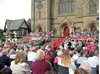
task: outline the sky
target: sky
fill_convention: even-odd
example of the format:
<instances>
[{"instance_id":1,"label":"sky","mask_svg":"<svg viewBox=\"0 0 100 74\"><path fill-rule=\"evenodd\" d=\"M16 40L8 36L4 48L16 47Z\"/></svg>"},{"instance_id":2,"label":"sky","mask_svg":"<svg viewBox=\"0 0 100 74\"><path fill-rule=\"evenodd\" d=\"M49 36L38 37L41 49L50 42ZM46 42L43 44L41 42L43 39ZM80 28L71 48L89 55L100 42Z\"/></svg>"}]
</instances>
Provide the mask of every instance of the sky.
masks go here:
<instances>
[{"instance_id":1,"label":"sky","mask_svg":"<svg viewBox=\"0 0 100 74\"><path fill-rule=\"evenodd\" d=\"M11 19L12 20L25 18L26 20L30 18L31 18L31 0L0 0L0 29L4 29L5 21L7 19Z\"/></svg>"}]
</instances>

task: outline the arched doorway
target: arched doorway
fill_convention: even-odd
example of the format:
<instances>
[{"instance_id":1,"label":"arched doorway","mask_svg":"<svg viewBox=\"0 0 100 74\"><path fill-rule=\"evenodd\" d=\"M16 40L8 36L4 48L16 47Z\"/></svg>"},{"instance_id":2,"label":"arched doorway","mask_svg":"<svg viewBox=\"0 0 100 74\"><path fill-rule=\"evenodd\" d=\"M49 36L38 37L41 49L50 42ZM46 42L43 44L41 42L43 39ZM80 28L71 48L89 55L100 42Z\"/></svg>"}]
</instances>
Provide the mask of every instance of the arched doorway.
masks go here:
<instances>
[{"instance_id":1,"label":"arched doorway","mask_svg":"<svg viewBox=\"0 0 100 74\"><path fill-rule=\"evenodd\" d=\"M42 32L43 31L41 27L39 27L38 30L38 32Z\"/></svg>"},{"instance_id":2,"label":"arched doorway","mask_svg":"<svg viewBox=\"0 0 100 74\"><path fill-rule=\"evenodd\" d=\"M81 33L81 27L77 27L75 31L77 33Z\"/></svg>"},{"instance_id":3,"label":"arched doorway","mask_svg":"<svg viewBox=\"0 0 100 74\"><path fill-rule=\"evenodd\" d=\"M95 36L96 35L97 37L98 33L99 27L98 29L99 26L97 22L91 22L89 25L88 30L90 35Z\"/></svg>"},{"instance_id":4,"label":"arched doorway","mask_svg":"<svg viewBox=\"0 0 100 74\"><path fill-rule=\"evenodd\" d=\"M37 25L37 29L36 27L37 32L43 32L42 27L39 25Z\"/></svg>"},{"instance_id":5,"label":"arched doorway","mask_svg":"<svg viewBox=\"0 0 100 74\"><path fill-rule=\"evenodd\" d=\"M70 36L70 32L71 28L69 27L70 25L69 26L66 22L58 26L58 31L60 35L65 37L66 36L70 37L68 36Z\"/></svg>"},{"instance_id":6,"label":"arched doorway","mask_svg":"<svg viewBox=\"0 0 100 74\"><path fill-rule=\"evenodd\" d=\"M65 26L63 30L63 35L65 36L69 36L70 34L70 30L68 26Z\"/></svg>"},{"instance_id":7,"label":"arched doorway","mask_svg":"<svg viewBox=\"0 0 100 74\"><path fill-rule=\"evenodd\" d=\"M97 32L97 29L95 25L94 24L90 26L90 32Z\"/></svg>"}]
</instances>

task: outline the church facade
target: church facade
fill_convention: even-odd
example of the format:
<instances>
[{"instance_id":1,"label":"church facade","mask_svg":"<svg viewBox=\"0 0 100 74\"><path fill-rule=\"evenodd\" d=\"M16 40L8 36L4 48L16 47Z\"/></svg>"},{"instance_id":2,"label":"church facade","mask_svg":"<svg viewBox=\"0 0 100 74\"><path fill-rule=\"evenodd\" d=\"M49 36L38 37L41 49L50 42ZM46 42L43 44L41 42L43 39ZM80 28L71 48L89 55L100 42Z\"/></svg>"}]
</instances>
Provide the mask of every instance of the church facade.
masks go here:
<instances>
[{"instance_id":1,"label":"church facade","mask_svg":"<svg viewBox=\"0 0 100 74\"><path fill-rule=\"evenodd\" d=\"M99 0L32 0L31 3L31 29L33 32L36 31L40 32L43 31L53 31L57 34L59 35L62 32L66 30L67 32L66 36L67 35L72 32L76 29L78 29L85 30L85 29L89 31L98 31L99 29L99 23L97 19L98 15L99 17L99 11L98 13L99 7Z\"/></svg>"}]
</instances>

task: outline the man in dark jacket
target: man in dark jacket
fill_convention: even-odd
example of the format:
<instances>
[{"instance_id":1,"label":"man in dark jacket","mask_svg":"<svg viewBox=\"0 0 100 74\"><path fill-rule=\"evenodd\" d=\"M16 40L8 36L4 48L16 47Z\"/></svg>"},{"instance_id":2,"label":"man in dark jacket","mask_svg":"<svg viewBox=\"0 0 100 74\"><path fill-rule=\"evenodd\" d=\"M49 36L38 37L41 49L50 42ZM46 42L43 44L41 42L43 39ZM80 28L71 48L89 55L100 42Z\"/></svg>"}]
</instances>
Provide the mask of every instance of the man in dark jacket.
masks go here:
<instances>
[{"instance_id":1,"label":"man in dark jacket","mask_svg":"<svg viewBox=\"0 0 100 74\"><path fill-rule=\"evenodd\" d=\"M7 52L6 50L2 50L3 55L1 56L0 57L0 64L3 64L5 66L10 66L10 58L5 55L7 55L6 51Z\"/></svg>"}]
</instances>

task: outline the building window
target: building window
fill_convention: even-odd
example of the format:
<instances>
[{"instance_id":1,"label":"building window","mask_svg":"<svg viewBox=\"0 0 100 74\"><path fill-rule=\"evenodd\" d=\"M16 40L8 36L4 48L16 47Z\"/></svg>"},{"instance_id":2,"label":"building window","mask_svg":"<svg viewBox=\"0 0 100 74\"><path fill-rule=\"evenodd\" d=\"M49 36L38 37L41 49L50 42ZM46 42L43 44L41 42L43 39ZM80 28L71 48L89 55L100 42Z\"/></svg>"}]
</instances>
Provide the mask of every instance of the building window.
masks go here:
<instances>
[{"instance_id":1,"label":"building window","mask_svg":"<svg viewBox=\"0 0 100 74\"><path fill-rule=\"evenodd\" d=\"M96 14L97 12L97 7L96 3L92 0L90 0L89 5L89 14Z\"/></svg>"},{"instance_id":2,"label":"building window","mask_svg":"<svg viewBox=\"0 0 100 74\"><path fill-rule=\"evenodd\" d=\"M22 29L19 29L18 31L18 35L21 36L22 36Z\"/></svg>"},{"instance_id":3,"label":"building window","mask_svg":"<svg viewBox=\"0 0 100 74\"><path fill-rule=\"evenodd\" d=\"M74 13L75 5L75 0L59 0L58 9L59 14L64 13Z\"/></svg>"}]
</instances>

